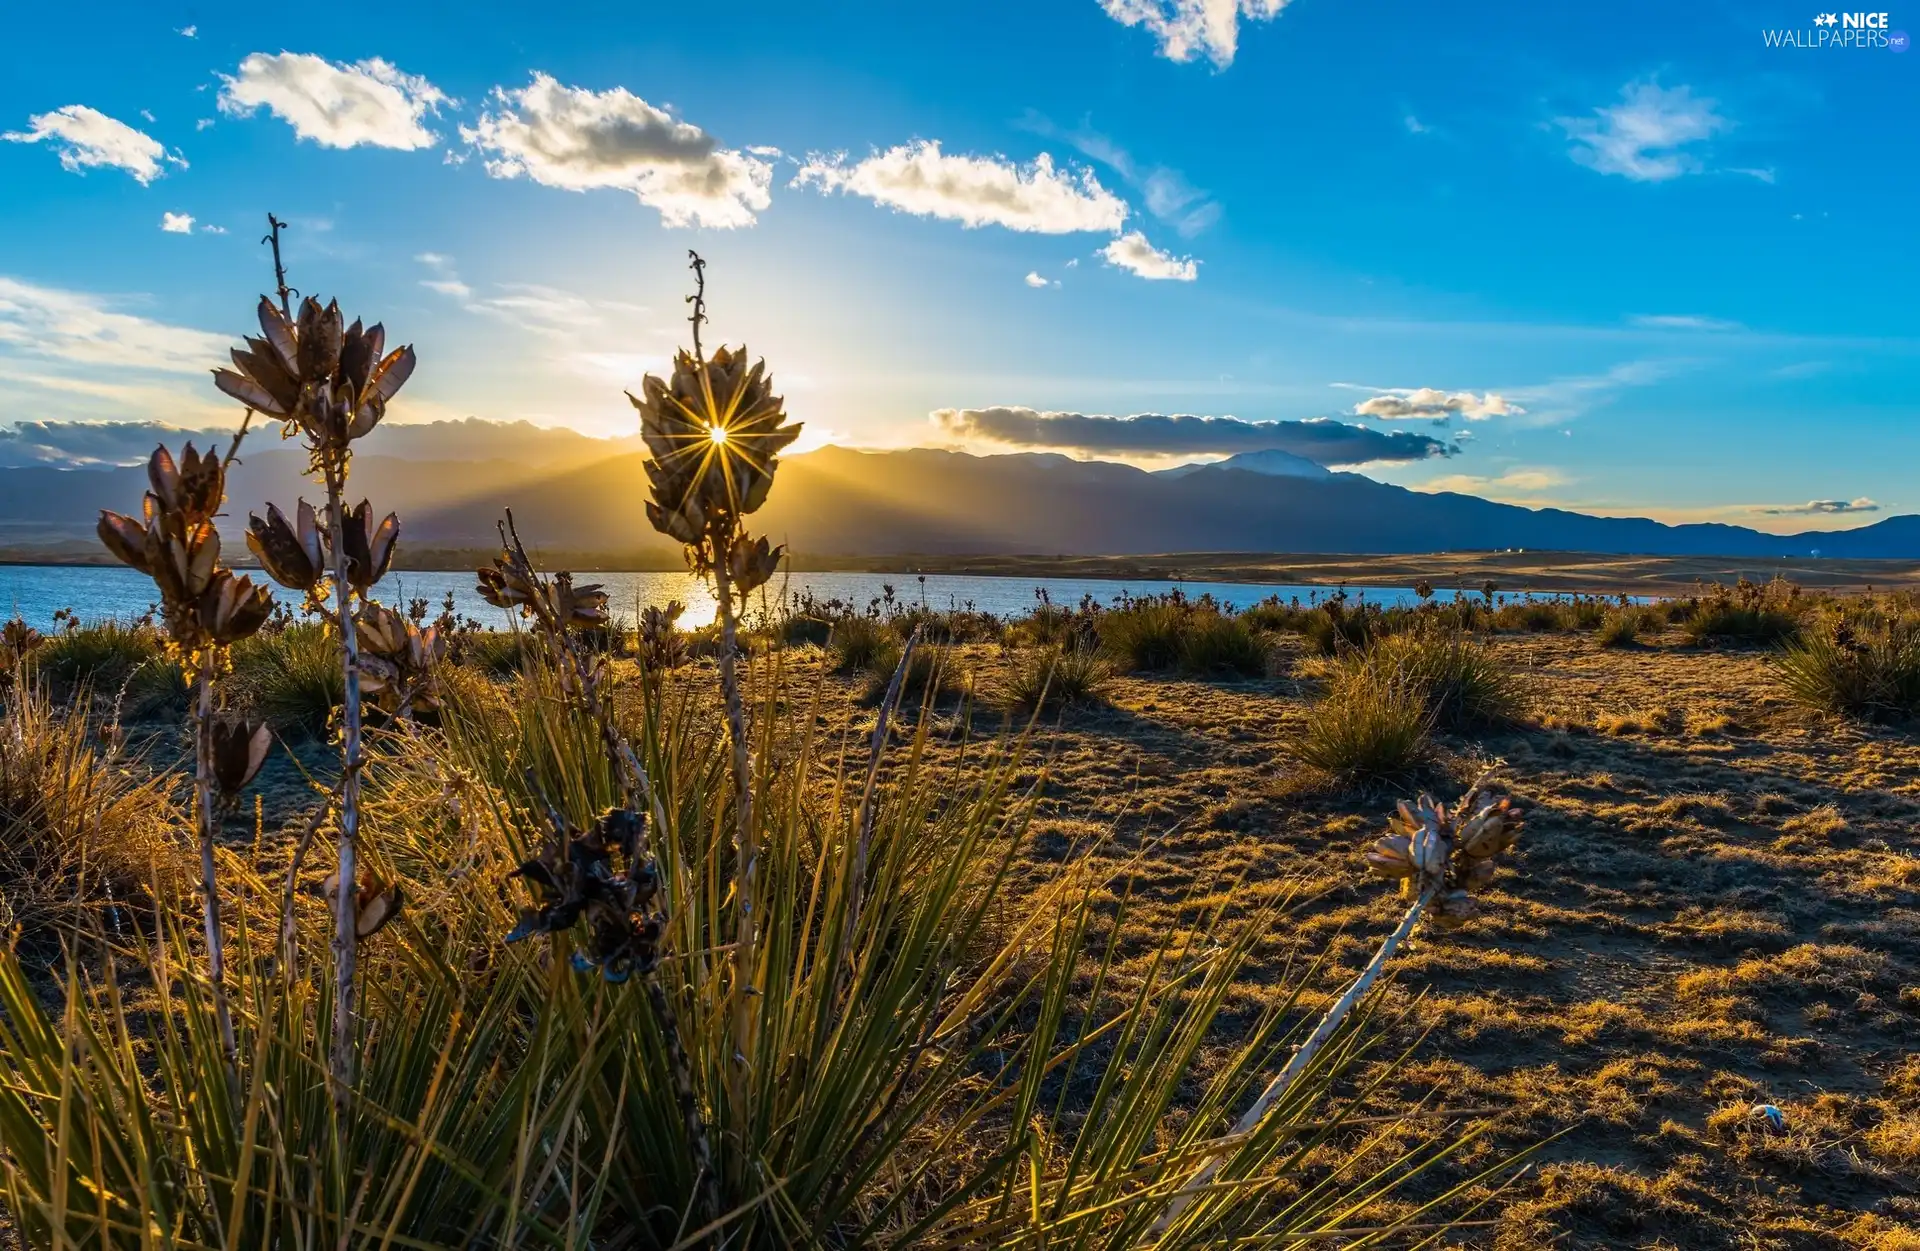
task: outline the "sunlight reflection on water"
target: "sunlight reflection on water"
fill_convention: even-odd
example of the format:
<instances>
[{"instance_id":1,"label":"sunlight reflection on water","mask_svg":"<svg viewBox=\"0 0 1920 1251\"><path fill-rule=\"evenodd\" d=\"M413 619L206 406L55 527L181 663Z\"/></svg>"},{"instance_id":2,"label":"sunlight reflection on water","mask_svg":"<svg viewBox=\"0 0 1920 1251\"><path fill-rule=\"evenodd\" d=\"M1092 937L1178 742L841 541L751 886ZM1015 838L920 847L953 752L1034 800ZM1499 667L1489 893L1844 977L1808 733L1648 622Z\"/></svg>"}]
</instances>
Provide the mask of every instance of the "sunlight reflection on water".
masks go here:
<instances>
[{"instance_id":1,"label":"sunlight reflection on water","mask_svg":"<svg viewBox=\"0 0 1920 1251\"><path fill-rule=\"evenodd\" d=\"M1177 587L1191 597L1209 593L1222 603L1242 608L1275 594L1305 601L1332 593L1330 586L955 575L926 575L924 582L912 574L796 573L755 594L754 607L776 605L782 588L793 597L809 591L817 599L839 599L862 609L891 585L899 602L941 609L967 607L1004 616L1026 613L1034 605L1036 588L1045 588L1055 604L1075 605L1087 594L1104 606L1123 593L1135 595L1161 593ZM36 628L48 629L56 609L71 608L84 620L139 614L155 598L151 582L135 570L113 566L0 566L0 616L19 615ZM678 599L688 607L679 624L688 629L712 623L716 605L706 585L685 573L597 572L576 577L579 583L599 582L607 590L611 609L631 619L640 607ZM478 597L472 572L393 572L377 587L378 599L402 608L409 597L425 597L436 614L447 592L453 591L457 612L495 628L506 625L507 616ZM1350 592L1382 605L1414 600L1410 588L1356 588ZM297 605L299 596L275 589L283 600Z\"/></svg>"}]
</instances>

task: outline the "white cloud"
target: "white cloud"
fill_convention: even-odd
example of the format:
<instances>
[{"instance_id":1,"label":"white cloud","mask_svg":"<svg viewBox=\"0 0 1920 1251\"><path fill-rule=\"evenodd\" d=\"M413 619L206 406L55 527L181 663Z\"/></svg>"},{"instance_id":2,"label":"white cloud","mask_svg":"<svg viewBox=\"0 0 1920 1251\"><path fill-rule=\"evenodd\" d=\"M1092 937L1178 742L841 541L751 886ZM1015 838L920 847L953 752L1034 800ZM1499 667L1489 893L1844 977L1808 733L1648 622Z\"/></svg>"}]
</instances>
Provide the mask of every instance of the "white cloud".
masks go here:
<instances>
[{"instance_id":1,"label":"white cloud","mask_svg":"<svg viewBox=\"0 0 1920 1251\"><path fill-rule=\"evenodd\" d=\"M1633 325L1641 328L1729 332L1745 329L1739 322L1697 315L1637 315L1630 319Z\"/></svg>"},{"instance_id":2,"label":"white cloud","mask_svg":"<svg viewBox=\"0 0 1920 1251\"><path fill-rule=\"evenodd\" d=\"M232 342L227 336L171 325L110 309L105 299L91 294L42 287L0 276L0 348L14 355L34 356L88 366L200 375L223 361Z\"/></svg>"},{"instance_id":3,"label":"white cloud","mask_svg":"<svg viewBox=\"0 0 1920 1251\"><path fill-rule=\"evenodd\" d=\"M210 128L216 124L216 119L209 117L197 119L195 123L195 128L197 132Z\"/></svg>"},{"instance_id":4,"label":"white cloud","mask_svg":"<svg viewBox=\"0 0 1920 1251\"><path fill-rule=\"evenodd\" d=\"M1127 216L1127 205L1100 184L1090 169L1076 172L1056 169L1050 154L1042 153L1024 167L1002 156L951 155L943 152L938 141L919 140L882 151L850 165L845 156L811 155L792 183L854 193L904 212L958 221L967 227L995 225L1018 231L1054 234L1081 232L1118 232Z\"/></svg>"},{"instance_id":5,"label":"white cloud","mask_svg":"<svg viewBox=\"0 0 1920 1251\"><path fill-rule=\"evenodd\" d=\"M1161 55L1180 63L1203 56L1222 70L1231 64L1236 54L1240 19L1264 21L1276 18L1290 0L1099 0L1107 15L1128 26L1142 26L1159 42Z\"/></svg>"},{"instance_id":6,"label":"white cloud","mask_svg":"<svg viewBox=\"0 0 1920 1251\"><path fill-rule=\"evenodd\" d=\"M1037 134L1066 141L1087 157L1113 169L1129 185L1141 193L1147 209L1154 217L1172 224L1183 237L1192 237L1214 224L1221 216L1221 206L1204 190L1194 187L1179 170L1164 166L1143 166L1130 152L1108 136L1084 126L1072 131L1063 131L1044 116L1030 111L1021 125Z\"/></svg>"},{"instance_id":7,"label":"white cloud","mask_svg":"<svg viewBox=\"0 0 1920 1251\"><path fill-rule=\"evenodd\" d=\"M630 191L643 203L659 211L666 226L744 227L770 205L771 164L743 151L723 149L711 135L619 87L600 92L564 86L547 74L535 73L530 86L513 92L498 86L473 127L461 127L461 137L487 155L486 170L495 178L527 177L542 185L573 191L607 188Z\"/></svg>"},{"instance_id":8,"label":"white cloud","mask_svg":"<svg viewBox=\"0 0 1920 1251\"><path fill-rule=\"evenodd\" d=\"M189 25L182 28L177 28L177 33L184 37L191 39L198 36L197 25Z\"/></svg>"},{"instance_id":9,"label":"white cloud","mask_svg":"<svg viewBox=\"0 0 1920 1251\"><path fill-rule=\"evenodd\" d=\"M163 323L114 308L115 301L89 293L47 288L0 275L0 407L13 414L30 413L39 418L85 418L123 420L131 412L145 419L202 425L237 415L211 388L206 370L224 361L231 342L226 336Z\"/></svg>"},{"instance_id":10,"label":"white cloud","mask_svg":"<svg viewBox=\"0 0 1920 1251\"><path fill-rule=\"evenodd\" d=\"M1048 280L1034 271L1030 271L1024 278L1025 286L1036 289L1043 289L1051 287L1058 287L1062 284L1057 280Z\"/></svg>"},{"instance_id":11,"label":"white cloud","mask_svg":"<svg viewBox=\"0 0 1920 1251\"><path fill-rule=\"evenodd\" d=\"M1432 127L1423 123L1413 114L1409 113L1403 117L1403 124L1409 133L1415 135L1424 135L1432 132Z\"/></svg>"},{"instance_id":12,"label":"white cloud","mask_svg":"<svg viewBox=\"0 0 1920 1251\"><path fill-rule=\"evenodd\" d=\"M227 228L221 226L201 223L196 228L202 233L221 235L228 233Z\"/></svg>"},{"instance_id":13,"label":"white cloud","mask_svg":"<svg viewBox=\"0 0 1920 1251\"><path fill-rule=\"evenodd\" d=\"M425 78L407 74L378 57L350 65L330 62L316 55L284 52L276 54L254 53L241 60L236 77L223 76L219 110L232 116L248 116L263 107L293 127L297 136L331 148L349 148L362 145L404 150L425 149L438 139L422 122L448 98Z\"/></svg>"},{"instance_id":14,"label":"white cloud","mask_svg":"<svg viewBox=\"0 0 1920 1251\"><path fill-rule=\"evenodd\" d=\"M1592 117L1564 117L1555 120L1573 142L1572 159L1603 174L1616 174L1635 181L1667 181L1703 168L1689 148L1731 128L1732 122L1718 112L1716 100L1694 96L1688 87L1665 88L1647 80L1622 87L1620 104L1596 109Z\"/></svg>"},{"instance_id":15,"label":"white cloud","mask_svg":"<svg viewBox=\"0 0 1920 1251\"><path fill-rule=\"evenodd\" d=\"M1352 411L1356 415L1392 420L1401 419L1431 419L1443 421L1452 415L1474 420L1522 414L1526 410L1496 393L1488 392L1478 395L1468 391L1449 393L1436 387L1382 389L1372 397L1355 405Z\"/></svg>"},{"instance_id":16,"label":"white cloud","mask_svg":"<svg viewBox=\"0 0 1920 1251\"><path fill-rule=\"evenodd\" d=\"M195 220L190 214L163 212L162 222L160 227L163 232L185 234L189 234L193 232Z\"/></svg>"},{"instance_id":17,"label":"white cloud","mask_svg":"<svg viewBox=\"0 0 1920 1251\"><path fill-rule=\"evenodd\" d=\"M1152 280L1194 281L1197 277L1197 261L1191 258L1181 258L1154 248L1141 232L1136 231L1119 236L1098 252L1108 264L1128 270L1140 277Z\"/></svg>"},{"instance_id":18,"label":"white cloud","mask_svg":"<svg viewBox=\"0 0 1920 1251\"><path fill-rule=\"evenodd\" d=\"M176 154L168 153L158 141L134 128L84 105L69 105L44 114L29 117L29 131L0 133L0 140L28 143L49 141L57 148L62 166L73 173L96 167L122 168L144 186L163 174L165 162L185 168L188 163Z\"/></svg>"}]
</instances>

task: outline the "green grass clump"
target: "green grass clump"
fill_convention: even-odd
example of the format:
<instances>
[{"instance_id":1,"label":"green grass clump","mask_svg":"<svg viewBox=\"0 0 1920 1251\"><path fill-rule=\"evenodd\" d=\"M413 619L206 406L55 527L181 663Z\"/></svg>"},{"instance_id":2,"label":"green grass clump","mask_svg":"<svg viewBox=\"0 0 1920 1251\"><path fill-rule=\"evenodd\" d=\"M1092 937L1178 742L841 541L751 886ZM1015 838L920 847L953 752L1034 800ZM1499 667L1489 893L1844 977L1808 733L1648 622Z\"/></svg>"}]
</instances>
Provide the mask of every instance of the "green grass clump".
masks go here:
<instances>
[{"instance_id":1,"label":"green grass clump","mask_svg":"<svg viewBox=\"0 0 1920 1251\"><path fill-rule=\"evenodd\" d=\"M1200 676L1224 675L1246 677L1265 675L1269 649L1267 642L1242 616L1217 613L1197 613L1188 625L1181 642L1179 667L1183 673Z\"/></svg>"},{"instance_id":2,"label":"green grass clump","mask_svg":"<svg viewBox=\"0 0 1920 1251\"><path fill-rule=\"evenodd\" d=\"M902 706L959 695L966 687L965 676L953 665L953 654L948 648L923 642L915 645L902 680L900 699ZM877 703L882 700L903 655L904 645L895 639L885 642L873 655L868 669L863 696L868 703Z\"/></svg>"},{"instance_id":3,"label":"green grass clump","mask_svg":"<svg viewBox=\"0 0 1920 1251\"><path fill-rule=\"evenodd\" d=\"M1169 599L1151 599L1101 613L1097 621L1098 636L1102 646L1122 669L1137 672L1162 672L1172 670L1180 661L1187 635L1189 605Z\"/></svg>"},{"instance_id":4,"label":"green grass clump","mask_svg":"<svg viewBox=\"0 0 1920 1251\"><path fill-rule=\"evenodd\" d=\"M323 736L334 709L344 701L344 681L339 644L326 625L318 622L301 622L274 632L262 632L238 643L233 650L233 682L239 696L280 733Z\"/></svg>"},{"instance_id":5,"label":"green grass clump","mask_svg":"<svg viewBox=\"0 0 1920 1251\"><path fill-rule=\"evenodd\" d=\"M184 705L187 684L178 664L166 655L164 636L152 625L107 618L54 633L30 655L30 668L46 683L53 699L66 701L85 688L103 700L120 700L127 715L139 715L172 704Z\"/></svg>"},{"instance_id":6,"label":"green grass clump","mask_svg":"<svg viewBox=\"0 0 1920 1251\"><path fill-rule=\"evenodd\" d=\"M1646 612L1637 608L1627 607L1609 611L1595 632L1595 640L1602 648L1619 648L1633 646L1646 623Z\"/></svg>"},{"instance_id":7,"label":"green grass clump","mask_svg":"<svg viewBox=\"0 0 1920 1251\"><path fill-rule=\"evenodd\" d=\"M1109 662L1097 649L1085 646L1023 648L1015 654L1005 680L1003 694L1009 707L1018 711L1053 710L1073 705L1103 702L1114 680Z\"/></svg>"},{"instance_id":8,"label":"green grass clump","mask_svg":"<svg viewBox=\"0 0 1920 1251\"><path fill-rule=\"evenodd\" d=\"M1293 746L1296 757L1334 784L1350 786L1401 780L1425 763L1431 755L1430 735L1433 719L1422 693L1409 683L1383 679L1380 671L1362 668L1336 673L1324 697L1309 709L1305 730Z\"/></svg>"},{"instance_id":9,"label":"green grass clump","mask_svg":"<svg viewBox=\"0 0 1920 1251\"><path fill-rule=\"evenodd\" d=\"M1340 661L1334 682L1401 688L1418 700L1434 726L1452 729L1509 724L1519 718L1523 695L1518 677L1485 645L1460 632L1431 628L1387 636L1364 652L1350 653Z\"/></svg>"},{"instance_id":10,"label":"green grass clump","mask_svg":"<svg viewBox=\"0 0 1920 1251\"><path fill-rule=\"evenodd\" d=\"M835 671L844 674L873 671L889 652L900 645L899 637L885 624L874 618L865 616L847 616L834 623L827 647L834 657Z\"/></svg>"},{"instance_id":11,"label":"green grass clump","mask_svg":"<svg viewBox=\"0 0 1920 1251\"><path fill-rule=\"evenodd\" d=\"M1797 703L1820 712L1884 720L1902 719L1920 713L1920 629L1903 622L1856 624L1843 618L1825 630L1811 631L1785 647L1775 662L1785 694Z\"/></svg>"}]
</instances>

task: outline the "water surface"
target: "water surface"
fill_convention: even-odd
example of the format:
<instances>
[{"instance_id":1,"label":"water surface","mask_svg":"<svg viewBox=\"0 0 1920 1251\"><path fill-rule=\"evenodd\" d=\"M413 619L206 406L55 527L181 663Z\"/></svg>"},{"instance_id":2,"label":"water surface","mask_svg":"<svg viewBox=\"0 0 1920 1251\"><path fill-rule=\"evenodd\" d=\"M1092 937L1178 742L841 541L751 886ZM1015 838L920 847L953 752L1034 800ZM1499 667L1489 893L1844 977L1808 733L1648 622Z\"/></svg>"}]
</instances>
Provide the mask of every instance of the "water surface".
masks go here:
<instances>
[{"instance_id":1,"label":"water surface","mask_svg":"<svg viewBox=\"0 0 1920 1251\"><path fill-rule=\"evenodd\" d=\"M754 595L754 605L777 606L782 593L793 598L809 592L817 600L838 599L862 609L891 587L896 602L939 609L968 608L1005 617L1027 613L1042 589L1056 604L1075 605L1086 595L1106 607L1119 597L1164 593L1176 589L1193 598L1206 593L1223 604L1240 609L1272 596L1312 603L1336 592L1336 588L1310 585L928 574L793 573ZM50 628L54 611L71 608L82 620L140 614L155 598L152 581L133 569L117 566L0 566L0 618L18 614L38 629ZM598 572L579 576L579 582L598 582L607 590L613 611L632 617L639 607L679 600L688 607L680 622L689 629L711 623L716 609L707 586L684 572ZM437 611L446 593L453 592L457 612L495 628L506 624L507 616L478 597L472 572L452 571L418 572L393 571L376 588L377 599L401 607L409 597L426 597ZM1352 596L1383 605L1416 602L1412 588L1369 588L1350 590ZM297 606L300 596L275 588L281 600Z\"/></svg>"}]
</instances>

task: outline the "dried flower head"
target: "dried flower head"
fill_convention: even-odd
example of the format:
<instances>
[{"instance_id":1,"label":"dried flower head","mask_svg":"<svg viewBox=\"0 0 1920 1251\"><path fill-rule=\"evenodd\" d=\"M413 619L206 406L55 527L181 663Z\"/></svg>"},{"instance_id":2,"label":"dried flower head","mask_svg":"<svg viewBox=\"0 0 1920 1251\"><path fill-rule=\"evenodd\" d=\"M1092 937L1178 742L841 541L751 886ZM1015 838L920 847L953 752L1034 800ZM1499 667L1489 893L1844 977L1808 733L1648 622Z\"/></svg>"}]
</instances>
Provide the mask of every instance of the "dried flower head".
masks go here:
<instances>
[{"instance_id":1,"label":"dried flower head","mask_svg":"<svg viewBox=\"0 0 1920 1251\"><path fill-rule=\"evenodd\" d=\"M518 609L522 616L555 631L603 628L610 620L607 595L600 584L574 585L571 573L562 571L547 579L534 571L514 542L506 542L503 532L503 550L490 567L477 570L477 590L483 599L497 607Z\"/></svg>"},{"instance_id":2,"label":"dried flower head","mask_svg":"<svg viewBox=\"0 0 1920 1251\"><path fill-rule=\"evenodd\" d=\"M538 856L521 864L510 876L527 879L538 906L522 910L517 926L504 939L510 944L538 934L562 934L584 919L587 929L585 944L572 955L575 969L586 972L597 968L608 982L623 982L635 971L645 973L654 966L662 930L660 919L649 911L659 883L652 863L642 857L645 816L625 809L611 809L585 834L559 827ZM614 859L617 852L622 867L616 872Z\"/></svg>"},{"instance_id":3,"label":"dried flower head","mask_svg":"<svg viewBox=\"0 0 1920 1251\"><path fill-rule=\"evenodd\" d=\"M213 722L211 729L214 779L224 795L230 798L238 794L257 774L270 750L272 738L269 728L264 722L244 719L224 719Z\"/></svg>"},{"instance_id":4,"label":"dried flower head","mask_svg":"<svg viewBox=\"0 0 1920 1251\"><path fill-rule=\"evenodd\" d=\"M297 505L295 522L290 522L274 504L267 504L268 514L264 521L258 515L249 514L248 545L266 573L282 586L304 592L312 591L326 576L326 535L319 526L314 508L302 498Z\"/></svg>"},{"instance_id":5,"label":"dried flower head","mask_svg":"<svg viewBox=\"0 0 1920 1251\"><path fill-rule=\"evenodd\" d=\"M364 330L358 319L345 328L337 301L323 306L311 296L302 303L297 319L290 319L265 295L257 308L262 338L247 337L246 348L230 352L235 368L215 370L215 382L220 390L257 411L277 417L302 432L316 452L338 452L373 429L383 416L387 402L400 390L416 366L411 345L386 352L384 328L378 324Z\"/></svg>"},{"instance_id":6,"label":"dried flower head","mask_svg":"<svg viewBox=\"0 0 1920 1251\"><path fill-rule=\"evenodd\" d=\"M1433 901L1426 915L1440 929L1458 928L1477 910L1472 893L1492 881L1497 859L1513 846L1524 828L1524 814L1483 777L1451 809L1423 793L1412 805L1402 800L1389 824L1389 832L1373 844L1366 857L1369 868L1378 876L1400 881L1402 894L1409 898L1429 897Z\"/></svg>"},{"instance_id":7,"label":"dried flower head","mask_svg":"<svg viewBox=\"0 0 1920 1251\"><path fill-rule=\"evenodd\" d=\"M356 617L360 647L359 666L362 693L385 711L397 714L438 708L434 674L447 652L447 640L437 626L422 626L378 602L368 601Z\"/></svg>"},{"instance_id":8,"label":"dried flower head","mask_svg":"<svg viewBox=\"0 0 1920 1251\"><path fill-rule=\"evenodd\" d=\"M150 487L144 499L142 517L136 518L103 510L96 531L106 549L123 562L150 575L161 595L161 610L173 646L189 654L209 645L228 645L257 631L272 610L271 592L219 565L220 539L213 522L224 496L224 467L215 448L200 456L189 442L178 463L164 446L157 449L147 465Z\"/></svg>"},{"instance_id":9,"label":"dried flower head","mask_svg":"<svg viewBox=\"0 0 1920 1251\"><path fill-rule=\"evenodd\" d=\"M641 417L642 434L652 456L645 466L653 489L647 512L655 528L690 545L699 543L710 523L730 524L762 507L770 491L780 452L798 436L800 424L786 425L782 398L775 394L763 360L748 366L746 348L734 351L723 346L704 362L684 350L677 355L672 375L666 382L651 374L642 379L641 396L628 396Z\"/></svg>"},{"instance_id":10,"label":"dried flower head","mask_svg":"<svg viewBox=\"0 0 1920 1251\"><path fill-rule=\"evenodd\" d=\"M404 893L398 882L389 883L371 876L361 876L354 894L356 938L363 940L372 937L397 916L404 902ZM330 904L338 904L340 874L336 871L323 881L323 890Z\"/></svg>"}]
</instances>

